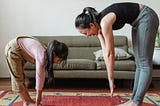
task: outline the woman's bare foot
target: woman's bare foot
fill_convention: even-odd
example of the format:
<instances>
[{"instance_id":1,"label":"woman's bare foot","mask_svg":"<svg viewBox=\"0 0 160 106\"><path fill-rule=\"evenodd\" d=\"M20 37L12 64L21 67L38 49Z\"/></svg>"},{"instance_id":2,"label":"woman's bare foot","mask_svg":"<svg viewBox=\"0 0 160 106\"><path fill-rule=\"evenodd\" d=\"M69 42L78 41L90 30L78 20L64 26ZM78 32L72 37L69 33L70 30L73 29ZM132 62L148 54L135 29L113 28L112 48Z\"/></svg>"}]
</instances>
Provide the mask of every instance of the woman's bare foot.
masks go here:
<instances>
[{"instance_id":1,"label":"woman's bare foot","mask_svg":"<svg viewBox=\"0 0 160 106\"><path fill-rule=\"evenodd\" d=\"M129 106L142 106L137 104L136 104L132 101L128 104L126 105Z\"/></svg>"},{"instance_id":2,"label":"woman's bare foot","mask_svg":"<svg viewBox=\"0 0 160 106\"><path fill-rule=\"evenodd\" d=\"M118 105L119 106L128 106L129 103L133 101L131 99L126 102L122 104Z\"/></svg>"}]
</instances>

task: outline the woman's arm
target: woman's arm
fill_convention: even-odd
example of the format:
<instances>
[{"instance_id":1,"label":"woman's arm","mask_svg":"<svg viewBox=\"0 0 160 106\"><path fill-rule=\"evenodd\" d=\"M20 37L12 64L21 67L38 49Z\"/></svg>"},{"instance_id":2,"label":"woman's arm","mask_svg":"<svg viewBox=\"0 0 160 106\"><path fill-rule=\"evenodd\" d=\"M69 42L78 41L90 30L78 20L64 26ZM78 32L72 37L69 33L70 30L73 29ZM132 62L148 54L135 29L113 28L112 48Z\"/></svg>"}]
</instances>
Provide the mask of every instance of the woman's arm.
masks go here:
<instances>
[{"instance_id":1,"label":"woman's arm","mask_svg":"<svg viewBox=\"0 0 160 106\"><path fill-rule=\"evenodd\" d=\"M113 97L114 85L114 38L112 28L112 26L116 19L116 17L114 13L110 13L105 16L103 18L100 25L101 25L102 31L102 35L104 39L104 43L105 47L104 45L105 48L104 51L105 49L104 53L105 51L104 58L108 74L108 78L110 86L111 97L112 95Z\"/></svg>"},{"instance_id":2,"label":"woman's arm","mask_svg":"<svg viewBox=\"0 0 160 106\"><path fill-rule=\"evenodd\" d=\"M98 37L101 45L102 49L105 49L105 43L104 38L101 32L99 31Z\"/></svg>"},{"instance_id":3,"label":"woman's arm","mask_svg":"<svg viewBox=\"0 0 160 106\"><path fill-rule=\"evenodd\" d=\"M101 45L103 56L105 59L105 54L104 56L105 52L105 43L103 35L100 33L99 32L98 37Z\"/></svg>"}]
</instances>

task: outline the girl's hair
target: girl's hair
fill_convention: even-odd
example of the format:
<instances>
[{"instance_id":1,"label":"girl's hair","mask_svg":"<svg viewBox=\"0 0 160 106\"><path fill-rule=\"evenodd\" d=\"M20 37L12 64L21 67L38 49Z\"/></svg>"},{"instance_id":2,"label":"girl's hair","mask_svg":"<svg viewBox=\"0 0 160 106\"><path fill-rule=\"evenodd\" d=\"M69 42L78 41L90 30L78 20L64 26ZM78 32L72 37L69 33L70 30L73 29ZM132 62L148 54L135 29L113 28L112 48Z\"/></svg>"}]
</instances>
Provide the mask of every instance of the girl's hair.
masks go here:
<instances>
[{"instance_id":1,"label":"girl's hair","mask_svg":"<svg viewBox=\"0 0 160 106\"><path fill-rule=\"evenodd\" d=\"M54 56L59 56L57 57L62 58L63 61L66 61L68 54L68 49L67 45L63 43L56 40L49 42L48 47L47 45L46 56L46 62L47 60L46 65L46 69L48 73L48 80L47 84L50 86L52 86L54 82L54 77L53 68Z\"/></svg>"},{"instance_id":2,"label":"girl's hair","mask_svg":"<svg viewBox=\"0 0 160 106\"><path fill-rule=\"evenodd\" d=\"M98 13L94 8L90 7L85 7L87 8L84 8L82 13L77 16L75 22L75 27L78 28L83 28L81 29L86 28L90 28L90 23L98 23Z\"/></svg>"}]
</instances>

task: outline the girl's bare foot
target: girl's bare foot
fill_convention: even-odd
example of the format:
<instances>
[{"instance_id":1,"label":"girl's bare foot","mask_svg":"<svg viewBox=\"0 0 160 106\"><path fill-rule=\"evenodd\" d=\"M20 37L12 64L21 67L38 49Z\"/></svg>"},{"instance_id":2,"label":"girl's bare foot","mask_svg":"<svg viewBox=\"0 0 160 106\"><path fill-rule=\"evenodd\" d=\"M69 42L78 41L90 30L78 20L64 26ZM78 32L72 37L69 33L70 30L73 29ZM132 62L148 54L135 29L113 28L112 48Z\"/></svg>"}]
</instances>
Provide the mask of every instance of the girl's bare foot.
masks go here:
<instances>
[{"instance_id":1,"label":"girl's bare foot","mask_svg":"<svg viewBox=\"0 0 160 106\"><path fill-rule=\"evenodd\" d=\"M23 106L36 106L36 102L32 100L33 101L23 102Z\"/></svg>"}]
</instances>

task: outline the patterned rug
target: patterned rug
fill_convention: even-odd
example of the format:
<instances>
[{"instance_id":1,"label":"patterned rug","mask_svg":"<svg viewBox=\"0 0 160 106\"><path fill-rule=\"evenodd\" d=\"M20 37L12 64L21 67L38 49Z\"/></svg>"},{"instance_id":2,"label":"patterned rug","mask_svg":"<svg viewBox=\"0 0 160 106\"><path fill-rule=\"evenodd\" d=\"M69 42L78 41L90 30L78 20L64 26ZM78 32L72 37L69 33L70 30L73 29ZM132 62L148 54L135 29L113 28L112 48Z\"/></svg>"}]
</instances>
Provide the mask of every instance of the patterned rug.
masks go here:
<instances>
[{"instance_id":1,"label":"patterned rug","mask_svg":"<svg viewBox=\"0 0 160 106\"><path fill-rule=\"evenodd\" d=\"M42 95L43 95L42 102L43 106L114 106L123 103L128 100L131 96L131 93L116 93L115 92L114 97L111 98L109 95L109 93L102 93L84 92L50 92L44 91ZM0 106L22 106L22 102L18 95L17 95L10 91L4 91L0 93ZM160 106L160 93L147 93L146 95L142 106ZM30 91L29 93L31 97L35 100L35 93L34 91Z\"/></svg>"}]
</instances>

